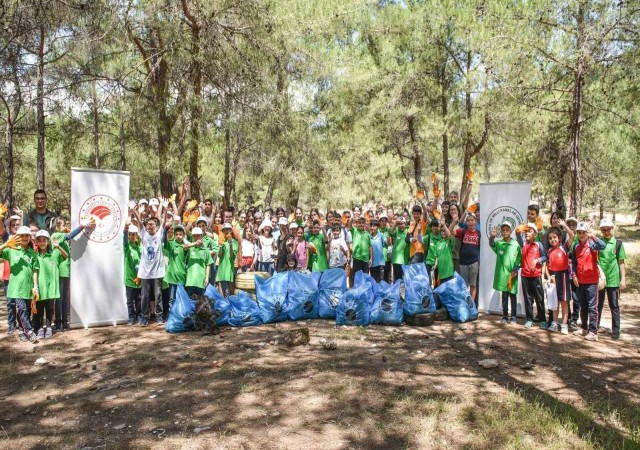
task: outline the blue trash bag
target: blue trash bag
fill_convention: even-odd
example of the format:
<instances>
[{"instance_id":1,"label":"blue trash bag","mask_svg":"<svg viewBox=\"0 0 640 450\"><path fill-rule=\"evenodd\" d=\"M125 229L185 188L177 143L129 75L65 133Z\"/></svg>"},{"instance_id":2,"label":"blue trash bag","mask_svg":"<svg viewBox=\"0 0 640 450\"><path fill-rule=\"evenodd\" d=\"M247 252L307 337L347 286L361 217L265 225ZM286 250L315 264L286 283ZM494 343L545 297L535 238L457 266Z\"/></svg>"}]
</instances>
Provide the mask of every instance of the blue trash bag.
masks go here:
<instances>
[{"instance_id":1,"label":"blue trash bag","mask_svg":"<svg viewBox=\"0 0 640 450\"><path fill-rule=\"evenodd\" d=\"M401 280L397 280L392 286L384 281L381 281L370 312L370 320L371 324L401 325L403 321L403 307L400 294L400 290Z\"/></svg>"},{"instance_id":2,"label":"blue trash bag","mask_svg":"<svg viewBox=\"0 0 640 450\"><path fill-rule=\"evenodd\" d=\"M354 288L363 285L368 285L371 290L373 295L369 298L373 300L378 292L379 288L378 284L372 276L361 271L359 271L355 274L354 281Z\"/></svg>"},{"instance_id":3,"label":"blue trash bag","mask_svg":"<svg viewBox=\"0 0 640 450\"><path fill-rule=\"evenodd\" d=\"M229 324L230 306L229 299L224 297L213 285L209 284L206 289L204 295L212 301L214 311L216 311L220 314L215 323L219 326L224 326Z\"/></svg>"},{"instance_id":4,"label":"blue trash bag","mask_svg":"<svg viewBox=\"0 0 640 450\"><path fill-rule=\"evenodd\" d=\"M424 263L415 263L417 264L403 265L403 279L405 286L404 310L406 314L411 315L427 313L432 313L436 311L436 306L431 285L429 276L426 267Z\"/></svg>"},{"instance_id":5,"label":"blue trash bag","mask_svg":"<svg viewBox=\"0 0 640 450\"><path fill-rule=\"evenodd\" d=\"M341 296L347 289L347 275L344 269L337 268L324 271L319 281L318 306L319 317L326 319L336 319L336 310Z\"/></svg>"},{"instance_id":6,"label":"blue trash bag","mask_svg":"<svg viewBox=\"0 0 640 450\"><path fill-rule=\"evenodd\" d=\"M367 285L360 285L343 293L340 299L336 312L336 325L349 325L364 326L370 324L370 312L369 308L373 301L371 288Z\"/></svg>"},{"instance_id":7,"label":"blue trash bag","mask_svg":"<svg viewBox=\"0 0 640 450\"><path fill-rule=\"evenodd\" d=\"M294 321L318 318L318 275L306 274L295 272L289 272L288 294L285 308L288 318Z\"/></svg>"},{"instance_id":8,"label":"blue trash bag","mask_svg":"<svg viewBox=\"0 0 640 450\"><path fill-rule=\"evenodd\" d=\"M273 323L287 320L287 314L285 309L288 286L288 272L274 274L271 278L265 279L259 276L255 275L256 295L260 312L261 319L263 323Z\"/></svg>"},{"instance_id":9,"label":"blue trash bag","mask_svg":"<svg viewBox=\"0 0 640 450\"><path fill-rule=\"evenodd\" d=\"M196 305L189 297L183 285L178 285L176 291L176 297L173 301L169 315L165 325L165 331L171 333L177 333L195 330L195 325L191 316L194 314Z\"/></svg>"},{"instance_id":10,"label":"blue trash bag","mask_svg":"<svg viewBox=\"0 0 640 450\"><path fill-rule=\"evenodd\" d=\"M237 327L241 327L261 325L262 321L258 305L249 294L243 291L237 291L237 294L229 297L230 306L229 325Z\"/></svg>"},{"instance_id":11,"label":"blue trash bag","mask_svg":"<svg viewBox=\"0 0 640 450\"><path fill-rule=\"evenodd\" d=\"M468 288L464 280L458 273L454 273L454 278L443 283L434 290L438 295L442 303L445 307L452 321L462 323L469 321L476 320L478 316L478 311L469 292Z\"/></svg>"}]
</instances>

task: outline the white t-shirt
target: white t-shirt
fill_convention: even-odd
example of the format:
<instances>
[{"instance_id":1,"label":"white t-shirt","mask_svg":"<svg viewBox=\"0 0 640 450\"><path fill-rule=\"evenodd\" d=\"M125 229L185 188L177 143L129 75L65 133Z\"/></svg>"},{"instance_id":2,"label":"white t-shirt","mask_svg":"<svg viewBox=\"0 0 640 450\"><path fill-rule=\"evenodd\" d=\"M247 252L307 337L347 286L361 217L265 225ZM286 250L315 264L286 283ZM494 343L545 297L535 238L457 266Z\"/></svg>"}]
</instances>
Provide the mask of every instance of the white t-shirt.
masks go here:
<instances>
[{"instance_id":1,"label":"white t-shirt","mask_svg":"<svg viewBox=\"0 0 640 450\"><path fill-rule=\"evenodd\" d=\"M329 262L330 268L343 267L347 262L347 258L344 252L347 252L348 249L346 241L341 236L340 238L331 240L330 245L330 260Z\"/></svg>"},{"instance_id":2,"label":"white t-shirt","mask_svg":"<svg viewBox=\"0 0 640 450\"><path fill-rule=\"evenodd\" d=\"M259 258L259 262L270 263L274 262L273 258L275 253L274 244L275 241L273 237L268 238L264 236L259 236L260 249Z\"/></svg>"},{"instance_id":3,"label":"white t-shirt","mask_svg":"<svg viewBox=\"0 0 640 450\"><path fill-rule=\"evenodd\" d=\"M138 272L139 279L152 279L163 278L165 274L165 264L162 250L164 229L159 229L153 236L149 235L145 228L141 226L140 231L142 246L142 250Z\"/></svg>"}]
</instances>

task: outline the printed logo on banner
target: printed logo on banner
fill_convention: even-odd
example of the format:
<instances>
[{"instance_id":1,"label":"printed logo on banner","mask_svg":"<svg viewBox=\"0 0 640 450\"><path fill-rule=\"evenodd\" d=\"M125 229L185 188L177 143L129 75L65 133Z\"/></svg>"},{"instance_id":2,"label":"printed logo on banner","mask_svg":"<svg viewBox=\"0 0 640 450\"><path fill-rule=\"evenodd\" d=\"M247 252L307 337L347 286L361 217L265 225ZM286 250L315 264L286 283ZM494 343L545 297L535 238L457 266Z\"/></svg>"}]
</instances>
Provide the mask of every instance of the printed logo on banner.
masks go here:
<instances>
[{"instance_id":1,"label":"printed logo on banner","mask_svg":"<svg viewBox=\"0 0 640 450\"><path fill-rule=\"evenodd\" d=\"M84 234L92 241L102 243L110 241L118 235L122 219L120 207L114 199L106 195L101 194L91 196L84 201L79 211L79 216L80 220L86 220L93 219L95 223L95 227L88 227L83 230Z\"/></svg>"},{"instance_id":2,"label":"printed logo on banner","mask_svg":"<svg viewBox=\"0 0 640 450\"><path fill-rule=\"evenodd\" d=\"M514 208L510 206L500 206L492 211L487 218L485 236L489 237L492 229L496 227L499 229L500 225L506 221L511 224L512 231L514 231L517 225L524 222L522 215Z\"/></svg>"}]
</instances>

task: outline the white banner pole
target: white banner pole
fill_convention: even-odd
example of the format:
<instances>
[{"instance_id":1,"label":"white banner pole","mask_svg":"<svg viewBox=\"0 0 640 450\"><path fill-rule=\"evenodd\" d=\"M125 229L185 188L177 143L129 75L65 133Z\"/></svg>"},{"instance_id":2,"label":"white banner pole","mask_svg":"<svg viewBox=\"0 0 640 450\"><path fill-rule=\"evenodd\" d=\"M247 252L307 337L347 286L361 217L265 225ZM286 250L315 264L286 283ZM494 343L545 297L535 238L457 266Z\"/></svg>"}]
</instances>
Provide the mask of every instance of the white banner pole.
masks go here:
<instances>
[{"instance_id":1,"label":"white banner pole","mask_svg":"<svg viewBox=\"0 0 640 450\"><path fill-rule=\"evenodd\" d=\"M491 228L498 226L506 220L512 223L514 231L512 235L515 239L515 226L527 221L527 209L529 204L532 182L507 182L503 183L480 183L481 229L480 272L480 282L478 295L480 311L502 314L502 304L500 292L493 289L493 282L496 259L496 255L489 246L489 237ZM518 290L518 315L524 315L524 305L520 280L519 279Z\"/></svg>"},{"instance_id":2,"label":"white banner pole","mask_svg":"<svg viewBox=\"0 0 640 450\"><path fill-rule=\"evenodd\" d=\"M122 234L128 211L130 172L76 168L72 168L71 186L72 190L71 205L71 222L72 228L79 226L81 220L92 218L95 222L95 226L84 230L72 243L71 278L71 327L110 325L125 322L128 318L123 280L123 249Z\"/></svg>"}]
</instances>

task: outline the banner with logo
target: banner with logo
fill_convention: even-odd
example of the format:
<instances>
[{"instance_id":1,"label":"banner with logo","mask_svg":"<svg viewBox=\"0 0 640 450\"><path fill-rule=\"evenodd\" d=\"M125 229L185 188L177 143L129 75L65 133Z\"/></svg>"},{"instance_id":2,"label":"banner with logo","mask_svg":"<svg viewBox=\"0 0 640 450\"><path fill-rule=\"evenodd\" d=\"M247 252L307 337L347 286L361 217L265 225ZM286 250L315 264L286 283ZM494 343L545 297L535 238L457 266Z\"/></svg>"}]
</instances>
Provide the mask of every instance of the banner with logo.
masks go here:
<instances>
[{"instance_id":1,"label":"banner with logo","mask_svg":"<svg viewBox=\"0 0 640 450\"><path fill-rule=\"evenodd\" d=\"M527 208L530 202L531 182L507 182L503 183L480 183L480 199L481 211L480 215L481 233L480 268L478 298L479 310L482 311L502 314L502 307L501 294L493 289L493 282L496 259L496 255L489 245L490 230L497 227L498 231L497 239L501 238L499 231L501 223L508 221L512 226L512 236L515 240L515 226L527 221ZM518 315L524 315L524 305L520 281L519 279L518 300L518 306L517 311Z\"/></svg>"},{"instance_id":2,"label":"banner with logo","mask_svg":"<svg viewBox=\"0 0 640 450\"><path fill-rule=\"evenodd\" d=\"M71 244L71 326L85 326L113 325L128 319L123 281L123 251L122 234L128 211L128 201L130 176L128 172L76 168L72 168L71 185L71 229L79 226L82 221L91 221L92 225L84 229Z\"/></svg>"}]
</instances>

